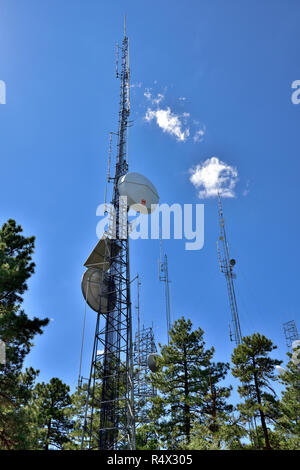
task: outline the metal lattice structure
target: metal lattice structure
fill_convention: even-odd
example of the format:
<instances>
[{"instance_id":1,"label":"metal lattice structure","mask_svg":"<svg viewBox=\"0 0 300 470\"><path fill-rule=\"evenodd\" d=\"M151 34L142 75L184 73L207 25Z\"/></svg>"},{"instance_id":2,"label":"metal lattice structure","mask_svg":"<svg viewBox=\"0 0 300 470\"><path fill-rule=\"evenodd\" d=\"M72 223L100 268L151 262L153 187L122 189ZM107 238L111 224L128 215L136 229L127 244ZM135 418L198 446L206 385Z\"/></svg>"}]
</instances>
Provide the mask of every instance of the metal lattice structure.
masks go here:
<instances>
[{"instance_id":1,"label":"metal lattice structure","mask_svg":"<svg viewBox=\"0 0 300 470\"><path fill-rule=\"evenodd\" d=\"M160 250L159 271L159 280L165 284L165 294L166 316L167 328L168 346L169 344L169 333L172 326L171 318L170 295L170 287L169 285L170 283L168 271L168 261L166 253L162 259L161 242L160 243Z\"/></svg>"},{"instance_id":2,"label":"metal lattice structure","mask_svg":"<svg viewBox=\"0 0 300 470\"><path fill-rule=\"evenodd\" d=\"M155 344L153 328L149 327L147 328L143 327L141 330L136 332L134 346L134 379L135 389L134 393L135 401L135 413L137 426L149 421L147 413L151 405L151 399L157 394L156 390L150 382L148 378L150 372L147 361L148 355L151 353L156 353L157 349Z\"/></svg>"},{"instance_id":3,"label":"metal lattice structure","mask_svg":"<svg viewBox=\"0 0 300 470\"><path fill-rule=\"evenodd\" d=\"M300 339L296 324L294 320L292 320L285 323L283 323L283 329L286 341L287 347L290 349L292 347L292 343L295 341Z\"/></svg>"},{"instance_id":4,"label":"metal lattice structure","mask_svg":"<svg viewBox=\"0 0 300 470\"><path fill-rule=\"evenodd\" d=\"M127 210L127 204L119 195L117 182L121 176L127 173L128 167L126 144L130 110L129 91L129 44L125 27L124 36L121 48L120 67L116 77L120 79L120 97L118 139L115 172L115 176L108 179L113 183L113 187L109 229L103 240L104 251L102 263L102 286L105 279L106 293L106 309L103 309L101 298L104 294L99 284L100 296L100 308L97 315L96 325L84 420L81 447L90 449L113 450L122 448L135 449L134 387L133 382L133 351L129 261L129 250Z\"/></svg>"},{"instance_id":5,"label":"metal lattice structure","mask_svg":"<svg viewBox=\"0 0 300 470\"><path fill-rule=\"evenodd\" d=\"M226 236L225 225L221 200L220 194L218 194L218 208L220 228L220 236L217 242L217 248L220 268L221 272L225 274L227 288L230 306L231 314L231 320L232 330L230 326L230 339L238 345L242 343L242 336L239 317L236 298L234 284L233 279L234 281L235 275L233 272L233 268L236 263L235 260L230 258L229 249Z\"/></svg>"}]
</instances>

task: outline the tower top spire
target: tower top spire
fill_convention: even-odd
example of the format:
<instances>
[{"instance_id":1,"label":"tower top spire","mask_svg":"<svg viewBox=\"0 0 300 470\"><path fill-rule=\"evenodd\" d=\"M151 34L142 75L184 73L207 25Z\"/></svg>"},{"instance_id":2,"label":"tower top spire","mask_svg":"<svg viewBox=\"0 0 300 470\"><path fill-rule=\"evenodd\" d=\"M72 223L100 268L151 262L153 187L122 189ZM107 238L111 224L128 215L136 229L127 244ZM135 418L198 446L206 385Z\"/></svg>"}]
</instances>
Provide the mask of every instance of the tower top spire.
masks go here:
<instances>
[{"instance_id":1,"label":"tower top spire","mask_svg":"<svg viewBox=\"0 0 300 470\"><path fill-rule=\"evenodd\" d=\"M124 14L124 38L126 38L126 14Z\"/></svg>"}]
</instances>

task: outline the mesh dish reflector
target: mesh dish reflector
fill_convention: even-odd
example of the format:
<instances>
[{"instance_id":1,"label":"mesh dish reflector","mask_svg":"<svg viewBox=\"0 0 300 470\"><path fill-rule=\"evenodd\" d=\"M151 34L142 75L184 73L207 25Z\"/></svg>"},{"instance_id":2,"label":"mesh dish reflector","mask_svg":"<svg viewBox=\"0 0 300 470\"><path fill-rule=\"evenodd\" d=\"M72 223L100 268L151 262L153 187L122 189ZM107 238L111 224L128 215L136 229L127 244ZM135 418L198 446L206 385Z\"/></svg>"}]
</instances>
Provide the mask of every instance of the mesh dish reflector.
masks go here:
<instances>
[{"instance_id":1,"label":"mesh dish reflector","mask_svg":"<svg viewBox=\"0 0 300 470\"><path fill-rule=\"evenodd\" d=\"M93 267L107 271L110 266L110 260L109 262L110 257L111 247L113 241L109 239L105 233L100 240L99 240L87 259L83 265L88 268ZM113 246L113 256L116 256L120 249L115 243ZM106 255L106 261L104 261Z\"/></svg>"},{"instance_id":2,"label":"mesh dish reflector","mask_svg":"<svg viewBox=\"0 0 300 470\"><path fill-rule=\"evenodd\" d=\"M142 213L149 214L155 210L155 208L159 201L159 197L158 193L156 189L149 179L142 175L138 173L131 172L124 175L119 179L118 184L119 196L127 196L127 203L128 207L135 205L139 205L140 207L138 210Z\"/></svg>"},{"instance_id":3,"label":"mesh dish reflector","mask_svg":"<svg viewBox=\"0 0 300 470\"><path fill-rule=\"evenodd\" d=\"M156 372L159 370L159 366L157 360L159 356L158 355L154 353L150 353L147 358L147 363L150 370L150 371L155 372Z\"/></svg>"},{"instance_id":4,"label":"mesh dish reflector","mask_svg":"<svg viewBox=\"0 0 300 470\"><path fill-rule=\"evenodd\" d=\"M96 312L106 313L113 310L115 305L115 293L114 284L110 276L106 274L104 274L102 270L95 268L88 268L84 274L82 278L81 286L83 295L86 301L90 308ZM101 300L101 309L100 306L100 298Z\"/></svg>"}]
</instances>

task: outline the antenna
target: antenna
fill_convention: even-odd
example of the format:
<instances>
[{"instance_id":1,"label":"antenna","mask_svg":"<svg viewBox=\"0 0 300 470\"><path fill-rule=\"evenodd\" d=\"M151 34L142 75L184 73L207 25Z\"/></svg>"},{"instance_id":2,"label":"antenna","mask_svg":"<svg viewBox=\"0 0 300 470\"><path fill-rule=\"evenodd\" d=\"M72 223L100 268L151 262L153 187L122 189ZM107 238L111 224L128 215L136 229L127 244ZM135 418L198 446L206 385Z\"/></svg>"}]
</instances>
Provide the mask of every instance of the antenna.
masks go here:
<instances>
[{"instance_id":1,"label":"antenna","mask_svg":"<svg viewBox=\"0 0 300 470\"><path fill-rule=\"evenodd\" d=\"M168 272L168 263L167 254L165 254L163 258L162 255L162 241L160 238L160 248L159 271L159 279L160 281L165 283L165 296L166 312L167 332L168 344L169 346L170 336L170 331L172 327L171 319L170 296L170 285L169 287L170 282Z\"/></svg>"},{"instance_id":2,"label":"antenna","mask_svg":"<svg viewBox=\"0 0 300 470\"><path fill-rule=\"evenodd\" d=\"M237 346L242 343L242 336L239 317L236 299L233 279L235 278L235 274L233 272L233 268L236 263L235 259L230 259L229 249L226 236L225 225L221 200L220 193L218 193L218 208L220 228L220 234L219 239L217 242L217 250L220 268L221 272L225 274L227 288L230 306L231 313L231 317L232 331L230 326L229 328L230 340L235 342Z\"/></svg>"},{"instance_id":3,"label":"antenna","mask_svg":"<svg viewBox=\"0 0 300 470\"><path fill-rule=\"evenodd\" d=\"M110 181L110 174L111 156L112 137L112 132L110 132L109 143L109 154L108 158L107 175L107 180L105 186L104 205L104 211L106 214L107 210L107 185Z\"/></svg>"},{"instance_id":4,"label":"antenna","mask_svg":"<svg viewBox=\"0 0 300 470\"><path fill-rule=\"evenodd\" d=\"M128 220L123 216L127 214L127 204L120 198L118 184L120 177L126 174L128 170L126 146L128 121L130 111L128 97L129 81L128 46L128 39L126 35L126 24L124 21L124 37L121 48L121 58L120 72L118 68L119 47L117 50L117 76L120 80L120 95L117 152L114 179L108 174L108 179L114 182L111 205L113 205L112 224L115 234L113 238L104 237L98 242L89 259L101 260L101 269L94 266L94 271L98 272L99 286L99 294L96 298L97 310L97 316L89 378L88 383L81 444L81 449L117 450L121 448L132 450L136 449L135 436L134 387L133 380L133 349L129 259ZM97 281L93 285L93 289L97 291ZM96 354L101 350L104 354Z\"/></svg>"}]
</instances>

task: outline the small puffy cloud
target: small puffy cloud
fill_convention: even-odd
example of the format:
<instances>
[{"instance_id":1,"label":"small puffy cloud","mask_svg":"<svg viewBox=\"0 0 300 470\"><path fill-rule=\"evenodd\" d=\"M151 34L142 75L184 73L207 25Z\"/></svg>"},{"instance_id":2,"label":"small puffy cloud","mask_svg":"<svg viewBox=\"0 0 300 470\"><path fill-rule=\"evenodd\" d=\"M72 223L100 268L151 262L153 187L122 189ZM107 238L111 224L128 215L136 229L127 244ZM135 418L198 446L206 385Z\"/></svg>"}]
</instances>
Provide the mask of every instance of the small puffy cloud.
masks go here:
<instances>
[{"instance_id":1,"label":"small puffy cloud","mask_svg":"<svg viewBox=\"0 0 300 470\"><path fill-rule=\"evenodd\" d=\"M186 97L179 97L179 101L185 101L186 99Z\"/></svg>"},{"instance_id":2,"label":"small puffy cloud","mask_svg":"<svg viewBox=\"0 0 300 470\"><path fill-rule=\"evenodd\" d=\"M201 127L203 128L198 129L195 133L193 138L194 142L202 142L205 134L205 127Z\"/></svg>"},{"instance_id":3,"label":"small puffy cloud","mask_svg":"<svg viewBox=\"0 0 300 470\"><path fill-rule=\"evenodd\" d=\"M154 119L156 120L156 124L165 132L176 137L178 141L184 142L190 134L190 132L188 128L183 129L183 125L180 119L180 116L173 113L169 107L165 109L152 109L148 108L145 117L145 119L148 123Z\"/></svg>"},{"instance_id":4,"label":"small puffy cloud","mask_svg":"<svg viewBox=\"0 0 300 470\"><path fill-rule=\"evenodd\" d=\"M100 356L104 354L104 350L97 350L97 356Z\"/></svg>"},{"instance_id":5,"label":"small puffy cloud","mask_svg":"<svg viewBox=\"0 0 300 470\"><path fill-rule=\"evenodd\" d=\"M202 163L198 164L194 169L190 169L190 181L198 191L198 197L201 199L215 197L219 194L223 197L235 197L234 189L238 180L238 173L236 168L229 165L215 157L211 157Z\"/></svg>"}]
</instances>

